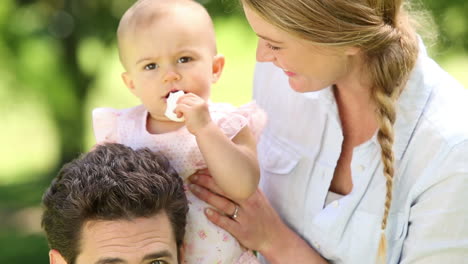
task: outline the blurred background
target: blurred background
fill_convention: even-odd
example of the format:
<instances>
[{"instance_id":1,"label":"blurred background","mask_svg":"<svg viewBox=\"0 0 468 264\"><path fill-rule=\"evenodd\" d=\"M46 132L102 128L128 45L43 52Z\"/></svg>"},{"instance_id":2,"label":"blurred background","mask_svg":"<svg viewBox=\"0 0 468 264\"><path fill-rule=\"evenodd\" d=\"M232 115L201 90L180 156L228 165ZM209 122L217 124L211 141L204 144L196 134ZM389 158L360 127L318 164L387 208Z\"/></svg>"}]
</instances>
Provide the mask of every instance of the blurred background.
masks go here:
<instances>
[{"instance_id":1,"label":"blurred background","mask_svg":"<svg viewBox=\"0 0 468 264\"><path fill-rule=\"evenodd\" d=\"M48 248L40 227L40 201L42 194L62 164L89 150L93 143L91 124L91 109L100 106L121 108L136 105L138 101L127 91L120 78L121 68L117 55L115 33L120 16L135 0L0 0L0 222L0 263L48 263ZM222 78L213 90L213 101L225 101L238 105L249 101L251 96L251 84L255 57L256 37L249 27L236 0L200 0L207 8L213 17L217 33L219 51L226 56L227 62ZM464 0L421 0L416 10L427 10L435 23L423 23L425 37L431 56L466 87L468 86L468 2Z\"/></svg>"}]
</instances>

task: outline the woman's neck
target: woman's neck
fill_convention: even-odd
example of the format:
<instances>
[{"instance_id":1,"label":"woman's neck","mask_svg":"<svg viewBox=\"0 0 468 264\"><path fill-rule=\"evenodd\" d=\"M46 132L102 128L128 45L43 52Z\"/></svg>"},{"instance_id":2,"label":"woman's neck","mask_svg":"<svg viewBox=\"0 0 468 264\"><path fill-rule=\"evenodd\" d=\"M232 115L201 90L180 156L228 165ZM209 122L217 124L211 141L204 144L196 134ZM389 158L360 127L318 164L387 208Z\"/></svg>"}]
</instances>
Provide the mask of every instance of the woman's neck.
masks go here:
<instances>
[{"instance_id":1,"label":"woman's neck","mask_svg":"<svg viewBox=\"0 0 468 264\"><path fill-rule=\"evenodd\" d=\"M370 139L378 128L378 124L376 114L376 108L371 97L371 85L367 85L368 81L363 81L368 78L363 78L363 70L359 67L353 67L354 70L346 76L350 76L350 77L336 84L334 88L334 94L338 106L339 114L342 126L344 138L350 145L354 147L363 143Z\"/></svg>"}]
</instances>

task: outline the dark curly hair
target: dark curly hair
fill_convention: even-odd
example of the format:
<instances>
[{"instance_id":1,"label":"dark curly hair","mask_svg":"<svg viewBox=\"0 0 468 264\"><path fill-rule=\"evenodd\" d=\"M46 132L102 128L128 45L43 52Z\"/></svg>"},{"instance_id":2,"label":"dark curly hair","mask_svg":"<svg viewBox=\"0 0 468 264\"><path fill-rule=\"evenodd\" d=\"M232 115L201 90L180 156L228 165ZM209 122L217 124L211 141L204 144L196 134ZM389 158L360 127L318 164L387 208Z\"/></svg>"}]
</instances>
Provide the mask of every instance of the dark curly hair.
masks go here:
<instances>
[{"instance_id":1,"label":"dark curly hair","mask_svg":"<svg viewBox=\"0 0 468 264\"><path fill-rule=\"evenodd\" d=\"M185 232L186 216L188 209L188 204L185 194L182 180L163 155L151 152L148 148L135 150L120 144L107 144L98 146L90 152L83 155L64 166L44 194L42 200L44 208L42 219L42 225L45 230L50 249L57 249L68 263L74 263L80 251L80 241L81 229L86 222L92 220L108 220L131 219L141 217L150 217L164 211L169 218L178 248L181 248Z\"/></svg>"}]
</instances>

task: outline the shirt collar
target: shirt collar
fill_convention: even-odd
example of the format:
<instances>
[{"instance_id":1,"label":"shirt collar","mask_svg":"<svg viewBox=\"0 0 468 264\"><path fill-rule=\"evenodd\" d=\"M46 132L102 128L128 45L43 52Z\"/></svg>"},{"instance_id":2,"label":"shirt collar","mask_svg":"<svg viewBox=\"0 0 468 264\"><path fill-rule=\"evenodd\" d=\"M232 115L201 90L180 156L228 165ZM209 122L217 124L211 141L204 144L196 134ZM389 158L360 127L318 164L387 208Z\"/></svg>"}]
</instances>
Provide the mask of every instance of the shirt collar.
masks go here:
<instances>
[{"instance_id":1,"label":"shirt collar","mask_svg":"<svg viewBox=\"0 0 468 264\"><path fill-rule=\"evenodd\" d=\"M428 83L427 72L428 68L432 63L421 40L419 40L419 52L417 61L414 68L404 89L397 102L396 109L396 121L394 126L395 134L394 150L397 159L401 160L407 148L419 121L429 100L432 90L433 85Z\"/></svg>"}]
</instances>

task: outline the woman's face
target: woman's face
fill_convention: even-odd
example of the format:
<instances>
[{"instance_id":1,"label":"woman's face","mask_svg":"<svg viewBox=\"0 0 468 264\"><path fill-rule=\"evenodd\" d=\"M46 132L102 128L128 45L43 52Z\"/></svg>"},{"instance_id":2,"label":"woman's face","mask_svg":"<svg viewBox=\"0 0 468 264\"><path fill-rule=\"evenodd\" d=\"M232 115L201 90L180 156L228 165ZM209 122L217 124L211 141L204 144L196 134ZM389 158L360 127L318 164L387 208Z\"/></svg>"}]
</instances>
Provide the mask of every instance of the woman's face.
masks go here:
<instances>
[{"instance_id":1,"label":"woman's face","mask_svg":"<svg viewBox=\"0 0 468 264\"><path fill-rule=\"evenodd\" d=\"M262 18L245 4L244 9L248 22L259 38L256 57L258 62L271 62L283 70L289 79L289 83L292 89L298 92L308 92L321 90L331 85L346 81L349 75L349 70L352 65L352 59L358 50L354 48L319 46L308 41L294 36L272 25Z\"/></svg>"}]
</instances>

